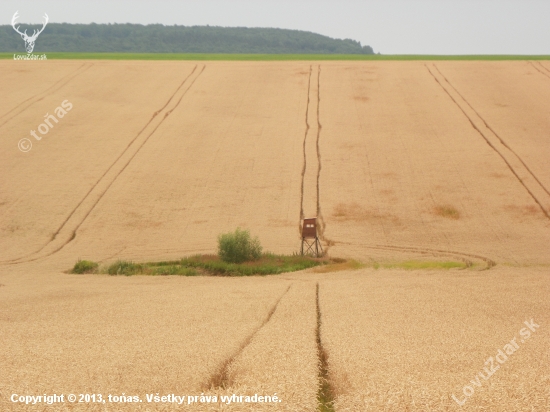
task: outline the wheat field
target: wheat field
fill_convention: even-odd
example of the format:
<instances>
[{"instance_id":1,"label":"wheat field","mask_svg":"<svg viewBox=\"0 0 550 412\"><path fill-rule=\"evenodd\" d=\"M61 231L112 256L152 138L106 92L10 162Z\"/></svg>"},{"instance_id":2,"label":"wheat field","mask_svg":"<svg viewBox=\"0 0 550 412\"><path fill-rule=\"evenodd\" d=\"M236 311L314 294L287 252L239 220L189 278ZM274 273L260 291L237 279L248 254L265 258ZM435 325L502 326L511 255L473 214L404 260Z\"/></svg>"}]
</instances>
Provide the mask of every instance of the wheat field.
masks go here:
<instances>
[{"instance_id":1,"label":"wheat field","mask_svg":"<svg viewBox=\"0 0 550 412\"><path fill-rule=\"evenodd\" d=\"M8 411L230 410L241 411L419 411L546 410L550 408L549 376L550 214L550 64L546 61L369 61L359 62L44 61L34 62L1 60L0 150L0 409ZM66 273L79 258L106 264L120 259L138 261L175 259L199 253L215 253L217 235L240 227L251 231L269 252L290 254L300 249L300 219L317 216L322 245L331 257L351 259L355 262L277 276L236 278L212 277L74 275ZM138 402L94 402L27 405L12 401L12 395L97 394L138 398ZM513 338L518 346L489 378L483 369ZM150 401L155 395L195 396L193 402ZM71 108L42 134L46 121L69 101ZM268 396L268 402L221 401L231 396ZM33 144L28 153L17 149L25 137Z\"/></svg>"}]
</instances>

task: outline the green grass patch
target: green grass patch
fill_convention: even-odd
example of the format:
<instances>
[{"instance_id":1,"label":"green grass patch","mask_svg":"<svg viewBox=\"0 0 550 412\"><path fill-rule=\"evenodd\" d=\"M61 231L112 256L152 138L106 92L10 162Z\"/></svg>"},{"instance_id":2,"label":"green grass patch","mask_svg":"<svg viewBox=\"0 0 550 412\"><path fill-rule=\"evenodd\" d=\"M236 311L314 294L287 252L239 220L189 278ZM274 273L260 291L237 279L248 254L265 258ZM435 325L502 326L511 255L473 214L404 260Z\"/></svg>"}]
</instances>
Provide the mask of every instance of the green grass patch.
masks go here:
<instances>
[{"instance_id":1,"label":"green grass patch","mask_svg":"<svg viewBox=\"0 0 550 412\"><path fill-rule=\"evenodd\" d=\"M177 260L140 263L120 260L101 268L96 262L79 260L70 272L74 274L95 273L116 276L131 276L135 275L156 276L266 276L298 271L313 268L315 273L328 273L349 270L355 270L367 267L378 269L427 270L465 269L469 267L464 262L450 261L426 261L416 260L392 262L373 262L366 264L353 260L347 260L336 258L314 258L310 256L294 255L277 255L264 252L258 260L241 263L231 263L223 261L216 255L197 255Z\"/></svg>"},{"instance_id":2,"label":"green grass patch","mask_svg":"<svg viewBox=\"0 0 550 412\"><path fill-rule=\"evenodd\" d=\"M319 259L308 256L294 255L277 255L269 253L263 253L259 259L242 263L233 263L225 262L215 255L197 255L173 261L167 261L140 263L128 261L118 261L101 268L96 264L94 271L84 272L76 272L75 268L79 269L85 266L79 261L70 273L95 273L108 274L114 276L120 275L127 276L139 275L156 276L166 276L170 275L185 276L252 276L259 275L263 276L298 271L322 265L335 263L328 259Z\"/></svg>"},{"instance_id":3,"label":"green grass patch","mask_svg":"<svg viewBox=\"0 0 550 412\"><path fill-rule=\"evenodd\" d=\"M169 265L167 266L155 267L153 268L149 267L152 272L151 274L155 276L167 276L171 275L182 276L196 276L200 274L196 269L188 267L177 265Z\"/></svg>"},{"instance_id":4,"label":"green grass patch","mask_svg":"<svg viewBox=\"0 0 550 412\"><path fill-rule=\"evenodd\" d=\"M466 263L462 262L450 261L418 261L413 260L407 261L386 263L382 263L374 262L371 266L376 269L382 268L389 269L419 270L438 270L461 269L466 269L467 267Z\"/></svg>"},{"instance_id":5,"label":"green grass patch","mask_svg":"<svg viewBox=\"0 0 550 412\"><path fill-rule=\"evenodd\" d=\"M86 260L81 260L79 259L74 266L71 272L71 273L78 274L84 274L93 273L97 272L99 266L98 263L92 261Z\"/></svg>"},{"instance_id":6,"label":"green grass patch","mask_svg":"<svg viewBox=\"0 0 550 412\"><path fill-rule=\"evenodd\" d=\"M141 264L139 264L129 261L120 261L120 260L110 265L107 269L107 273L110 275L120 275L131 276L137 274L141 274L144 272L145 266Z\"/></svg>"},{"instance_id":7,"label":"green grass patch","mask_svg":"<svg viewBox=\"0 0 550 412\"><path fill-rule=\"evenodd\" d=\"M290 256L265 253L257 260L240 263L235 263L225 262L215 255L198 255L176 261L166 262L148 263L147 265L159 267L173 265L177 265L198 270L208 275L221 276L239 276L270 275L298 271L325 264L326 260L313 258L308 256L294 255Z\"/></svg>"},{"instance_id":8,"label":"green grass patch","mask_svg":"<svg viewBox=\"0 0 550 412\"><path fill-rule=\"evenodd\" d=\"M380 55L376 54L372 55L356 54L347 55L343 54L222 54L200 53L100 53L46 52L36 52L37 55L46 54L48 60L64 59L89 60L179 60L204 61L340 61L344 60L351 61L379 61L394 60L398 61L415 60L425 61L453 60L481 60L496 61L519 60L550 60L550 55ZM13 54L25 54L20 52L0 53L0 59L13 59Z\"/></svg>"},{"instance_id":9,"label":"green grass patch","mask_svg":"<svg viewBox=\"0 0 550 412\"><path fill-rule=\"evenodd\" d=\"M158 266L154 264L143 263L136 263L128 261L117 261L106 268L102 270L102 272L113 276L120 275L129 276L138 275L161 276L175 275L180 276L195 276L200 273L195 269L177 264L169 264Z\"/></svg>"}]
</instances>

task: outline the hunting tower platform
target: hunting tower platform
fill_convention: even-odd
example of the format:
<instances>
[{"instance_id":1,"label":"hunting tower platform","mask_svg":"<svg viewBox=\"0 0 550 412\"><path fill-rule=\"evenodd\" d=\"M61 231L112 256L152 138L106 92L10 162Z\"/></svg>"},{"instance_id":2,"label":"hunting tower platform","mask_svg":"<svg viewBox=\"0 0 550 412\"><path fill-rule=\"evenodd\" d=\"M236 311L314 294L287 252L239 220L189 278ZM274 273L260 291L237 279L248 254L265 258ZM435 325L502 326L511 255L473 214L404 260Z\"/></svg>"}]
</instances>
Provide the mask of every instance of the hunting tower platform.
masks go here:
<instances>
[{"instance_id":1,"label":"hunting tower platform","mask_svg":"<svg viewBox=\"0 0 550 412\"><path fill-rule=\"evenodd\" d=\"M301 254L309 254L315 257L320 257L323 255L323 251L322 246L317 234L317 224L316 222L317 218L304 218L303 221L302 231L302 235Z\"/></svg>"}]
</instances>

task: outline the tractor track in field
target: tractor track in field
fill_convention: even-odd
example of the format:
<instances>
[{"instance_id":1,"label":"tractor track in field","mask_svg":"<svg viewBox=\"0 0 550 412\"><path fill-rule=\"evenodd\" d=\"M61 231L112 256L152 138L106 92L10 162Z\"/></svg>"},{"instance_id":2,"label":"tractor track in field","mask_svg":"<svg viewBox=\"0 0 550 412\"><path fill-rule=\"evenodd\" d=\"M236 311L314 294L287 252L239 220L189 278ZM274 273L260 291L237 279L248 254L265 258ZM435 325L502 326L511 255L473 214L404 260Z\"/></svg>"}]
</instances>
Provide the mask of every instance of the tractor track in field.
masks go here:
<instances>
[{"instance_id":1,"label":"tractor track in field","mask_svg":"<svg viewBox=\"0 0 550 412\"><path fill-rule=\"evenodd\" d=\"M548 68L539 61L538 62L537 61L538 65L550 74L550 69Z\"/></svg>"},{"instance_id":2,"label":"tractor track in field","mask_svg":"<svg viewBox=\"0 0 550 412\"><path fill-rule=\"evenodd\" d=\"M479 122L483 124L485 128L491 132L506 151L510 153L510 156L507 156L496 147L497 142L493 143L489 137L482 131L480 126L477 125L475 120L468 114L465 107L463 107L447 88L443 85L443 81L438 78L426 64L425 67L437 83L449 97L468 120L474 129L485 141L491 148L504 162L508 168L518 181L524 188L538 206L546 218L550 220L550 214L545 208L542 203L525 181L520 175L516 167L523 169L524 174L531 176L534 180L537 187L550 196L549 192L526 164L487 123L472 106L441 73L435 64L433 66L449 85L452 89L465 103L475 114L479 118ZM512 160L507 157L516 158L519 162L515 167L511 164Z\"/></svg>"},{"instance_id":3,"label":"tractor track in field","mask_svg":"<svg viewBox=\"0 0 550 412\"><path fill-rule=\"evenodd\" d=\"M351 242L336 241L335 244L340 244L356 246L360 246L367 249L392 251L408 253L412 253L437 257L443 257L456 259L462 261L469 268L473 267L475 262L474 261L482 262L485 267L481 270L487 270L497 265L495 261L491 259L481 255L456 251L441 249L426 248L409 246L391 245L378 244L376 245L351 243Z\"/></svg>"},{"instance_id":4,"label":"tractor track in field","mask_svg":"<svg viewBox=\"0 0 550 412\"><path fill-rule=\"evenodd\" d=\"M315 298L316 310L316 340L318 359L318 374L319 386L317 395L318 409L321 412L334 412L335 392L330 378L330 374L328 362L328 354L323 345L321 330L322 324L322 317L320 305L319 289L320 290L319 281L316 284L316 294Z\"/></svg>"},{"instance_id":5,"label":"tractor track in field","mask_svg":"<svg viewBox=\"0 0 550 412\"><path fill-rule=\"evenodd\" d=\"M154 113L149 121L145 125L137 134L128 144L123 150L120 154L106 170L100 178L96 182L77 205L65 220L54 234L51 240L54 240L59 233L63 228L76 211L105 177L106 175L129 149L132 145L139 137L160 112L165 109L170 102L189 77L193 74L197 66L195 67L189 76L187 76L162 108Z\"/></svg>"},{"instance_id":6,"label":"tractor track in field","mask_svg":"<svg viewBox=\"0 0 550 412\"><path fill-rule=\"evenodd\" d=\"M300 211L300 219L299 223L298 228L299 233L301 233L301 222L304 217L303 203L304 197L304 182L306 170L307 163L306 148L307 139L310 128L309 122L308 117L309 119L310 94L311 88L312 66L310 65L308 85L307 94L307 103L305 117L305 121L306 127L302 146L303 148L303 165L301 175L301 188Z\"/></svg>"},{"instance_id":7,"label":"tractor track in field","mask_svg":"<svg viewBox=\"0 0 550 412\"><path fill-rule=\"evenodd\" d=\"M235 352L222 362L204 385L202 385L204 390L220 389L218 388L226 389L232 386L234 377L231 376L230 371L231 366L240 355L252 341L256 335L264 326L268 324L281 301L291 288L293 284L290 284L283 294L278 299L269 311L262 323L243 340Z\"/></svg>"},{"instance_id":8,"label":"tractor track in field","mask_svg":"<svg viewBox=\"0 0 550 412\"><path fill-rule=\"evenodd\" d=\"M146 124L128 144L113 162L74 208L48 242L36 251L21 257L0 262L0 264L18 264L38 260L52 255L58 252L75 239L78 230L118 178L132 161L142 148L156 131L164 122L169 115L179 106L182 100L206 68L205 64L197 75L193 78L188 87L183 90L179 99L172 108L166 111L163 116L141 143L135 143L139 138L158 115L167 108L170 103L197 70L198 66L196 65L189 75L188 74L167 101L162 108L154 112L151 118ZM114 175L95 199L88 208L84 215L79 218L75 217L88 199L89 200L95 190L100 191L99 186L107 180L106 177L111 170L113 170ZM69 232L63 241L52 250L39 256L35 256L48 247L53 245L58 236L68 225L71 219L77 219L72 226L72 229L67 229ZM116 164L120 162L118 171L114 171ZM131 153L131 149L134 144L138 147ZM126 154L129 158L124 162L122 159Z\"/></svg>"},{"instance_id":9,"label":"tractor track in field","mask_svg":"<svg viewBox=\"0 0 550 412\"><path fill-rule=\"evenodd\" d=\"M315 212L317 217L319 238L325 242L325 252L330 247L331 241L326 238L324 234L326 224L322 215L321 204L320 182L322 167L322 161L320 144L322 131L322 125L320 119L321 95L321 66L317 66L316 92L316 97L311 97L313 77L313 66L310 66L308 85L308 95L306 113L305 115L306 125L302 146L303 152L303 165L301 175L301 190L300 209L299 232L301 237L302 221L305 217L304 206L304 198L306 191L306 179L309 183L307 193L310 194L315 193ZM317 129L315 135L315 141L309 142L310 132L312 127L309 117L313 112L315 115L315 125ZM317 164L317 168L316 173L313 168L313 162L308 160L308 146L309 148L309 155L312 156L314 150ZM309 107L316 102L316 109ZM312 208L309 212L313 212L313 202ZM313 200L308 197L307 200ZM308 173L308 165L310 170ZM315 188L312 187L315 183Z\"/></svg>"},{"instance_id":10,"label":"tractor track in field","mask_svg":"<svg viewBox=\"0 0 550 412\"><path fill-rule=\"evenodd\" d=\"M545 76L545 77L550 78L550 70L549 70L543 65L539 62L537 62L542 68L542 69L546 71L543 71L532 62L531 61L527 62L532 66L540 73ZM547 71L548 73L544 72Z\"/></svg>"},{"instance_id":11,"label":"tractor track in field","mask_svg":"<svg viewBox=\"0 0 550 412\"><path fill-rule=\"evenodd\" d=\"M323 345L322 334L322 315L320 301L320 285L317 281L315 284L315 312L316 316L315 333L315 337L317 352L318 388L317 393L318 411L323 412L334 412L335 392L331 380L328 362L329 357L327 352ZM202 386L202 390L206 391L211 390L231 388L234 384L235 377L231 373L231 367L238 358L250 344L258 333L268 324L278 307L283 298L287 295L293 285L291 283L270 309L262 323L245 338L238 347L233 354L220 363L216 370Z\"/></svg>"},{"instance_id":12,"label":"tractor track in field","mask_svg":"<svg viewBox=\"0 0 550 412\"><path fill-rule=\"evenodd\" d=\"M472 259L478 260L484 262L485 266L484 270L488 270L496 265L496 262L486 257L479 255L461 252L440 249L422 248L405 246L387 245L377 245L375 246L371 246L372 249L388 250L418 253L424 255L431 255L437 257L451 257L460 260L465 263L468 268L472 267L474 263Z\"/></svg>"},{"instance_id":13,"label":"tractor track in field","mask_svg":"<svg viewBox=\"0 0 550 412\"><path fill-rule=\"evenodd\" d=\"M321 88L320 77L321 79L321 67L320 64L318 68L317 101L317 131L316 142L317 160L318 164L316 182L316 210L317 216L319 220L319 230L320 238L325 241L324 232L326 225L322 213L321 209L320 196L320 179L322 167L322 163L320 147L320 141L322 129L322 125L320 121Z\"/></svg>"},{"instance_id":14,"label":"tractor track in field","mask_svg":"<svg viewBox=\"0 0 550 412\"><path fill-rule=\"evenodd\" d=\"M78 229L90 214L109 189L119 176L120 176L150 138L162 124L166 119L179 105L186 94L191 88L195 82L202 73L206 66L203 66L197 77L193 79L189 87L185 91L180 98L174 107L165 113L163 118L158 124L144 140L130 158L124 165L120 171L115 175L114 179L110 182L108 186L85 216L84 218L76 228L74 232L76 233ZM180 88L195 71L196 67L191 74L186 78L182 84L178 89ZM154 114L155 118L158 112Z\"/></svg>"},{"instance_id":15,"label":"tractor track in field","mask_svg":"<svg viewBox=\"0 0 550 412\"><path fill-rule=\"evenodd\" d=\"M550 192L540 180L528 166L518 153L511 148L506 142L488 123L479 113L465 98L443 74L435 64L433 65L438 72L449 85L464 101L481 120L485 126L499 141L502 145L512 153L533 178L540 186L543 191L550 196Z\"/></svg>"},{"instance_id":16,"label":"tractor track in field","mask_svg":"<svg viewBox=\"0 0 550 412\"><path fill-rule=\"evenodd\" d=\"M89 69L95 64L91 63L85 63L72 72L63 77L51 86L43 91L33 95L17 105L9 111L0 116L0 120L11 114L12 112L16 111L16 113L4 120L0 125L0 128L35 104L43 100L48 94L56 92L62 88L75 78Z\"/></svg>"}]
</instances>

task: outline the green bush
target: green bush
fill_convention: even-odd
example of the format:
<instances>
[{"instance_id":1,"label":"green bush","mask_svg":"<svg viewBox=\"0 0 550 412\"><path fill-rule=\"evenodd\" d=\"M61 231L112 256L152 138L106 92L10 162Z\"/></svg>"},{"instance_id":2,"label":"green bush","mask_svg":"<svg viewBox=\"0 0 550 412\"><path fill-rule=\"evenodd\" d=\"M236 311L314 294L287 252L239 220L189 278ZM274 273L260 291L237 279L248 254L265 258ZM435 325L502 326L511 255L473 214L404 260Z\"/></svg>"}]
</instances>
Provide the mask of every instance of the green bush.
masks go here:
<instances>
[{"instance_id":1,"label":"green bush","mask_svg":"<svg viewBox=\"0 0 550 412\"><path fill-rule=\"evenodd\" d=\"M96 262L85 260L78 260L76 264L75 264L73 268L72 273L79 274L95 273L98 268L98 264Z\"/></svg>"},{"instance_id":2,"label":"green bush","mask_svg":"<svg viewBox=\"0 0 550 412\"><path fill-rule=\"evenodd\" d=\"M218 255L222 261L230 263L241 263L247 261L251 261L260 259L262 252L262 248L259 239L256 237L252 239L248 230L242 230L238 228L232 233L221 234L218 238Z\"/></svg>"}]
</instances>

